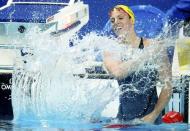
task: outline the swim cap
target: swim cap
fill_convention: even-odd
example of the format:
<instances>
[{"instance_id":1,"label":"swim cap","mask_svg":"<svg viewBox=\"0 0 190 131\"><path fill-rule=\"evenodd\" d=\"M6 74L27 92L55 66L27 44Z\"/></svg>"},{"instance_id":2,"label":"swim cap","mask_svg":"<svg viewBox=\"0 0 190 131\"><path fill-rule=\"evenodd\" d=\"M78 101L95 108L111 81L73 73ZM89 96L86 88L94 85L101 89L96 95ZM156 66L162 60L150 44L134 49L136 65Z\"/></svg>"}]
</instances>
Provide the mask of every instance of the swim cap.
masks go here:
<instances>
[{"instance_id":1,"label":"swim cap","mask_svg":"<svg viewBox=\"0 0 190 131\"><path fill-rule=\"evenodd\" d=\"M133 24L135 23L135 16L133 12L128 6L124 5L117 5L113 8L116 9L121 9L125 12L131 17Z\"/></svg>"}]
</instances>

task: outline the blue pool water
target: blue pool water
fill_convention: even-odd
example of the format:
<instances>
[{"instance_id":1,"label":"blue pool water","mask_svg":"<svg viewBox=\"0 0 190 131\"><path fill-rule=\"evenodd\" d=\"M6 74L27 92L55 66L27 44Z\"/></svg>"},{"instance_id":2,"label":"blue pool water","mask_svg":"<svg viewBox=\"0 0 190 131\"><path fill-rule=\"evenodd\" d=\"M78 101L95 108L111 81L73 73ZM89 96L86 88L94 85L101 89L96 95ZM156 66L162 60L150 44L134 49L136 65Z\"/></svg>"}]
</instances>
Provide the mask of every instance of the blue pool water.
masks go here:
<instances>
[{"instance_id":1,"label":"blue pool water","mask_svg":"<svg viewBox=\"0 0 190 131\"><path fill-rule=\"evenodd\" d=\"M47 127L46 127L45 122L44 120L44 125L40 125L34 121L22 122L15 124L11 121L0 121L0 131L21 131L25 130L30 131L54 131L73 130L83 130L102 131L119 130L146 131L185 131L190 130L189 125L184 123L169 124L153 125L148 125L150 124L144 125L132 125L126 128L107 128L104 126L108 124L98 123L77 123L65 122L67 123L59 122L52 122L52 125Z\"/></svg>"}]
</instances>

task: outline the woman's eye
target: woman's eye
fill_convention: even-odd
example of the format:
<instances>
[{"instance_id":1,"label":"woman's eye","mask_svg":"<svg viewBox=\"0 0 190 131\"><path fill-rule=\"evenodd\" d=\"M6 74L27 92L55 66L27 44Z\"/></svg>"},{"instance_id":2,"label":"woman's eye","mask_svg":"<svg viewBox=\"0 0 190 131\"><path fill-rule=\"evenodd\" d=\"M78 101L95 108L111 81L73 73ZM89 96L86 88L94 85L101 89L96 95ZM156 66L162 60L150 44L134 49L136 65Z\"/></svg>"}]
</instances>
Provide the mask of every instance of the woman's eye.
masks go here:
<instances>
[{"instance_id":1,"label":"woman's eye","mask_svg":"<svg viewBox=\"0 0 190 131\"><path fill-rule=\"evenodd\" d=\"M114 23L116 21L114 20L116 19L112 18L110 19L111 23Z\"/></svg>"},{"instance_id":2,"label":"woman's eye","mask_svg":"<svg viewBox=\"0 0 190 131\"><path fill-rule=\"evenodd\" d=\"M123 18L124 17L119 17L119 20L122 20Z\"/></svg>"}]
</instances>

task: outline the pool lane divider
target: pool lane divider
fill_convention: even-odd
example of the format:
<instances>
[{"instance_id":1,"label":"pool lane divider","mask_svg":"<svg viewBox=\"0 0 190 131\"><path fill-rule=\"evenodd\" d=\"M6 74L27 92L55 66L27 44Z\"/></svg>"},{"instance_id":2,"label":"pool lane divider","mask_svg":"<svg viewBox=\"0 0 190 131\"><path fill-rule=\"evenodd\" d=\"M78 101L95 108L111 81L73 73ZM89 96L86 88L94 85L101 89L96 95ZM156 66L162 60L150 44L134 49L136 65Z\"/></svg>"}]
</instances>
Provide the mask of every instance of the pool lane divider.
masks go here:
<instances>
[{"instance_id":1,"label":"pool lane divider","mask_svg":"<svg viewBox=\"0 0 190 131\"><path fill-rule=\"evenodd\" d=\"M106 125L102 128L125 128L132 127L132 125L122 124L108 124L110 125Z\"/></svg>"}]
</instances>

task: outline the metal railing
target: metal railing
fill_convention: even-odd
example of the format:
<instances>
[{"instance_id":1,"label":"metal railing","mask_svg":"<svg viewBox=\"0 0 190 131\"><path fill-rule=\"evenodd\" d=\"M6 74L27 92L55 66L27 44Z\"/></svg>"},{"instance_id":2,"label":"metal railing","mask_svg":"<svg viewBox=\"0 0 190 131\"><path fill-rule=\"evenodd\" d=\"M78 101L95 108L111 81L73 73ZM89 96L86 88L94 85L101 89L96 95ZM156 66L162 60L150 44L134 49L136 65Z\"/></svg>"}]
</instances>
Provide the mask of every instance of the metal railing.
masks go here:
<instances>
[{"instance_id":1,"label":"metal railing","mask_svg":"<svg viewBox=\"0 0 190 131\"><path fill-rule=\"evenodd\" d=\"M12 4L22 4L27 5L25 4L32 5L32 4L35 5L37 4L42 5L66 5L64 6L69 5L69 3L65 3L51 2L12 2Z\"/></svg>"},{"instance_id":2,"label":"metal railing","mask_svg":"<svg viewBox=\"0 0 190 131\"><path fill-rule=\"evenodd\" d=\"M71 0L67 3L59 2L27 2L27 0L22 2L14 2L14 0L8 0L7 4L4 6L0 8L0 10L2 10L12 5L17 4L26 4L24 5L28 4L31 5L32 4L37 5L35 4L46 5L63 5L64 6L71 5L77 2L80 2L80 0Z\"/></svg>"},{"instance_id":3,"label":"metal railing","mask_svg":"<svg viewBox=\"0 0 190 131\"><path fill-rule=\"evenodd\" d=\"M13 66L7 65L0 65L0 70L6 70L10 71L13 70Z\"/></svg>"},{"instance_id":4,"label":"metal railing","mask_svg":"<svg viewBox=\"0 0 190 131\"><path fill-rule=\"evenodd\" d=\"M19 49L28 48L30 47L26 45L14 44L16 45L10 44L0 44L0 49Z\"/></svg>"}]
</instances>

